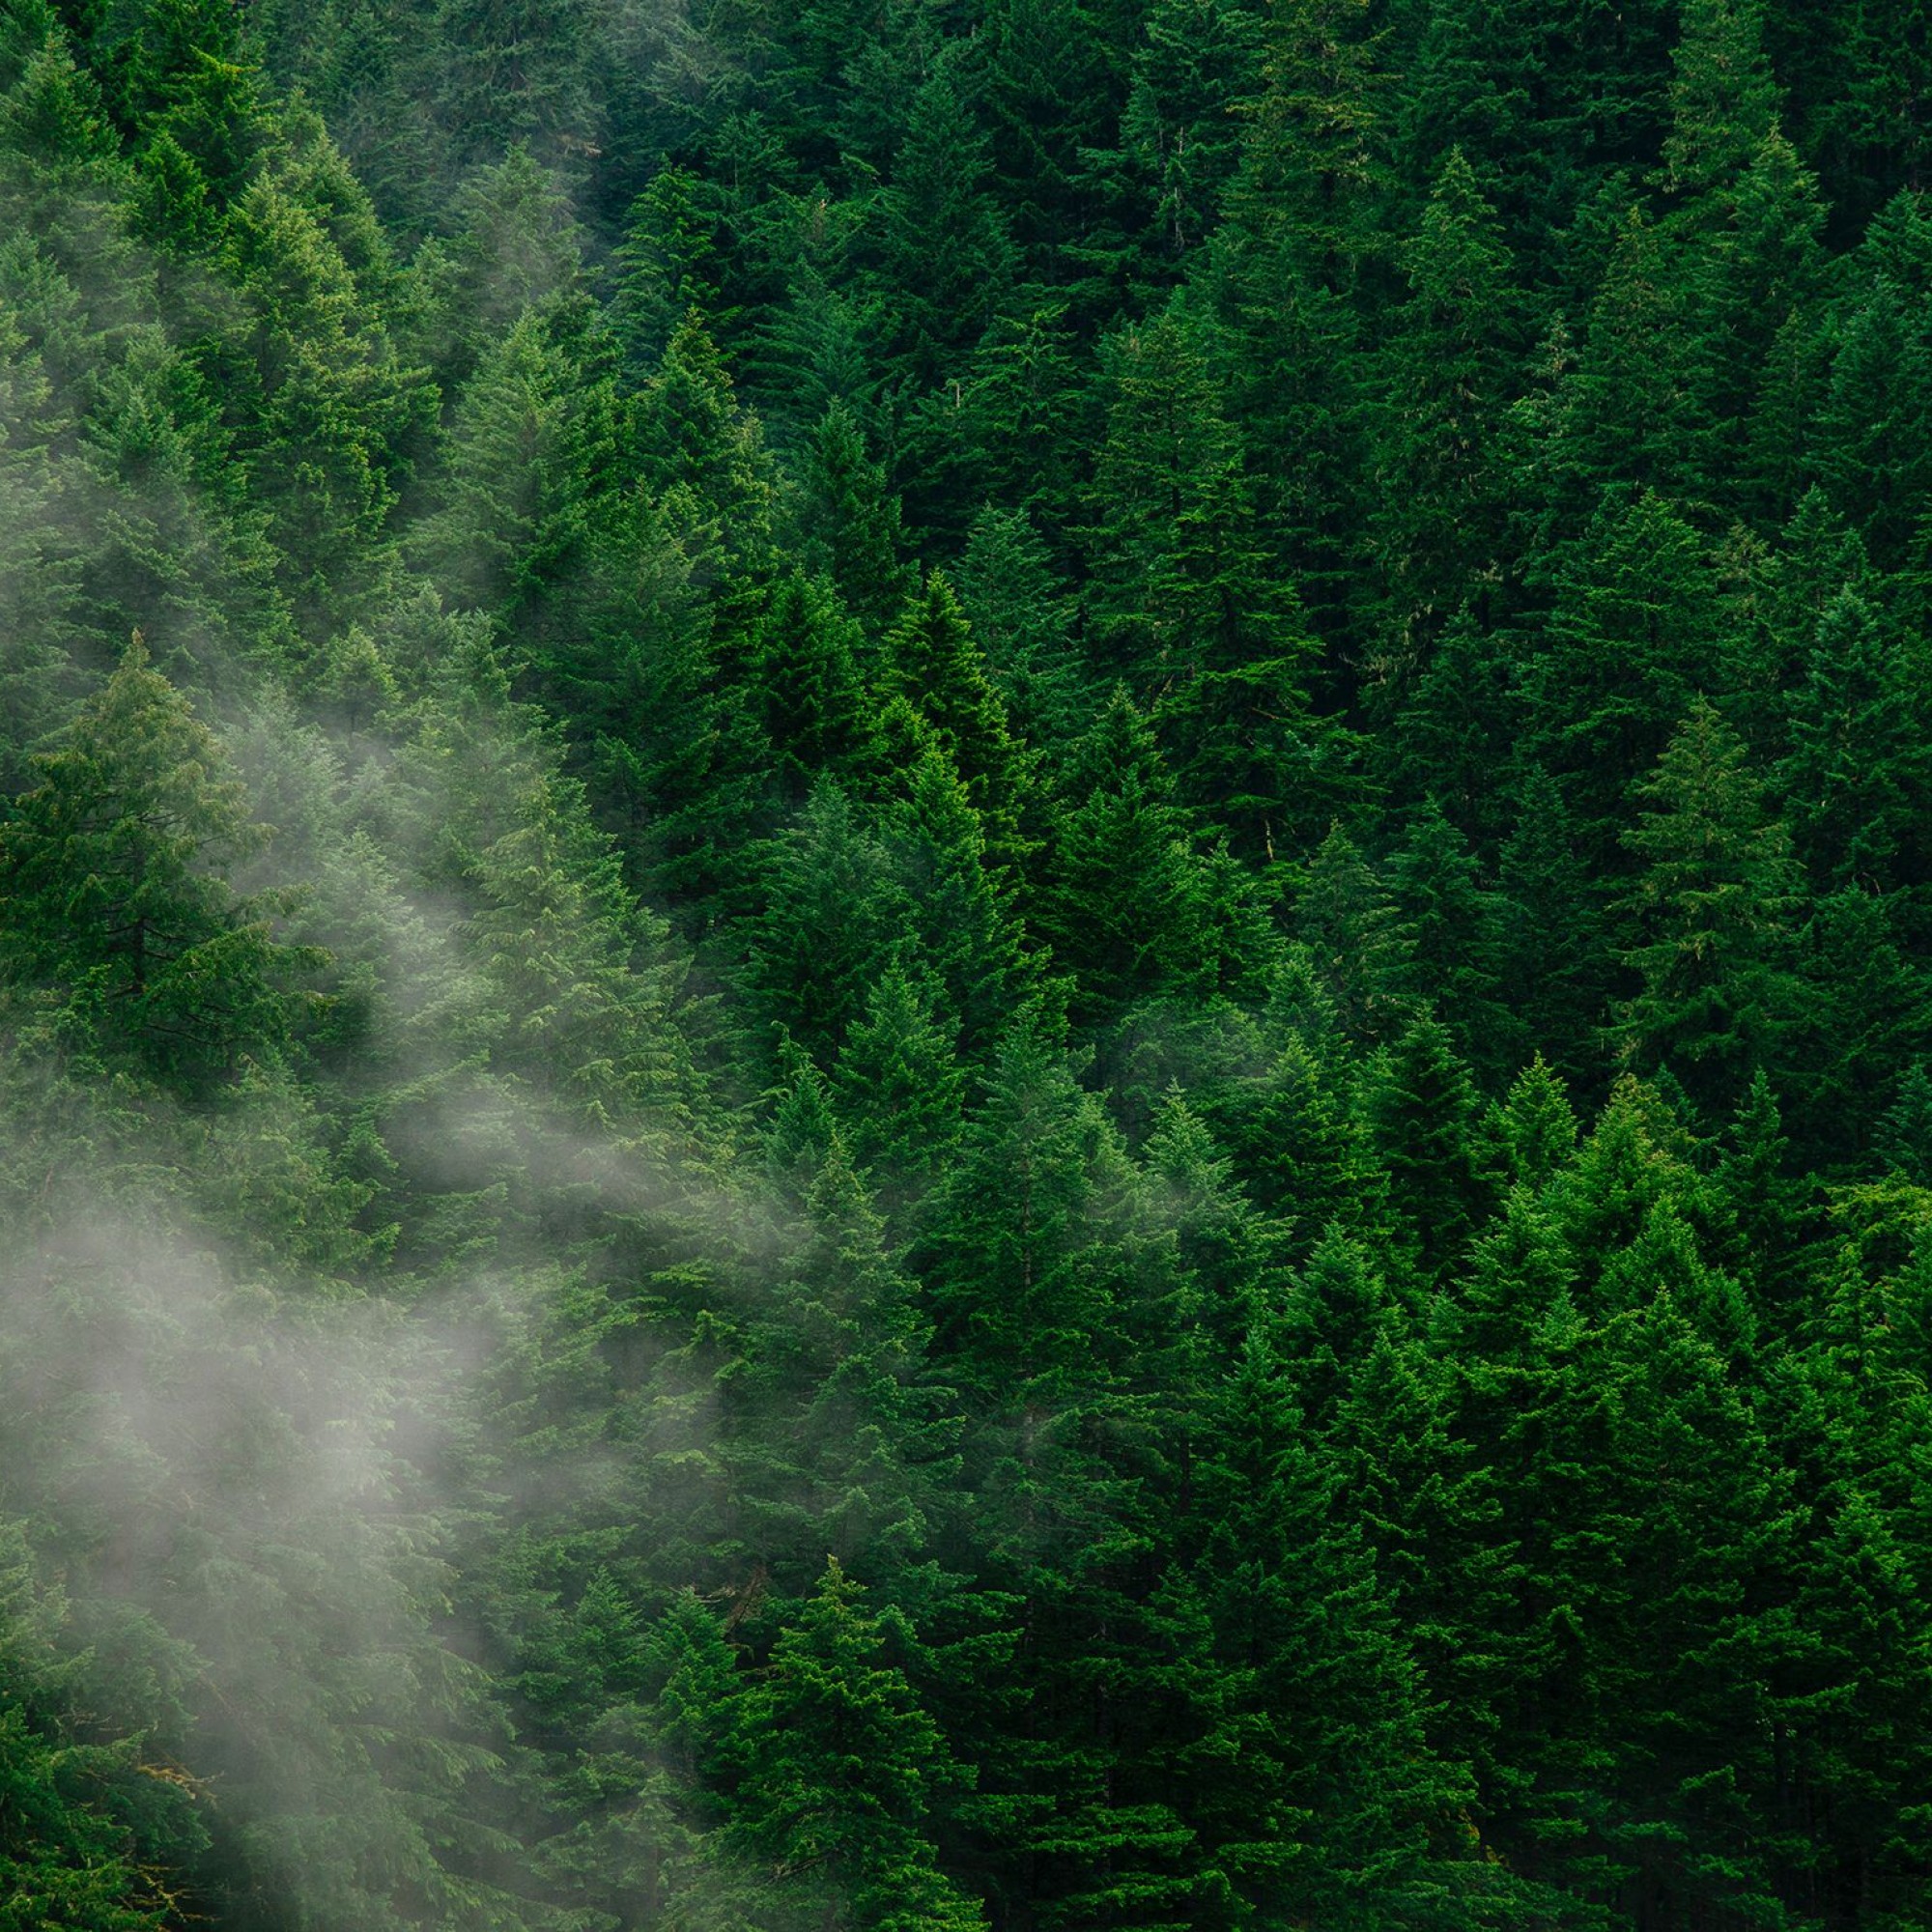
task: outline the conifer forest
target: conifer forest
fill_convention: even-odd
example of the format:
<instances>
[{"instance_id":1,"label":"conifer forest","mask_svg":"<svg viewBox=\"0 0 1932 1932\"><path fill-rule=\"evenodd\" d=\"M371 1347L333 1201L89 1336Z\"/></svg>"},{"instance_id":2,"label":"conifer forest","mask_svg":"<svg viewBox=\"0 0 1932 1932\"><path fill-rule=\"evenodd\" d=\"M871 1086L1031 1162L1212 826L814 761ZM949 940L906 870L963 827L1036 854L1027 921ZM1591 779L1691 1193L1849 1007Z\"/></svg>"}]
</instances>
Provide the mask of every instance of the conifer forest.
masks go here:
<instances>
[{"instance_id":1,"label":"conifer forest","mask_svg":"<svg viewBox=\"0 0 1932 1932\"><path fill-rule=\"evenodd\" d=\"M0 1932L1922 1932L1932 1924L1932 31L1921 0L0 0Z\"/></svg>"}]
</instances>

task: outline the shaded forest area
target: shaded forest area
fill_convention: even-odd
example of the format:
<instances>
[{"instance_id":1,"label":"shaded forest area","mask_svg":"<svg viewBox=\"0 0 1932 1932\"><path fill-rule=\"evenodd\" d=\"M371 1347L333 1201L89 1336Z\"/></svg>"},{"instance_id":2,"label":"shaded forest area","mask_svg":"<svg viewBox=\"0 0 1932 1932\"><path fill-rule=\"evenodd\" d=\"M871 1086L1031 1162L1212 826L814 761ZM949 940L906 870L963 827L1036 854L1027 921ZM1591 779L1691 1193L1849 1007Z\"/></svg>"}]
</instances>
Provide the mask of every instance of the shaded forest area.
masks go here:
<instances>
[{"instance_id":1,"label":"shaded forest area","mask_svg":"<svg viewBox=\"0 0 1932 1932\"><path fill-rule=\"evenodd\" d=\"M0 1925L23 1932L1912 1932L1932 1922L1932 44L1907 0L0 0Z\"/></svg>"}]
</instances>

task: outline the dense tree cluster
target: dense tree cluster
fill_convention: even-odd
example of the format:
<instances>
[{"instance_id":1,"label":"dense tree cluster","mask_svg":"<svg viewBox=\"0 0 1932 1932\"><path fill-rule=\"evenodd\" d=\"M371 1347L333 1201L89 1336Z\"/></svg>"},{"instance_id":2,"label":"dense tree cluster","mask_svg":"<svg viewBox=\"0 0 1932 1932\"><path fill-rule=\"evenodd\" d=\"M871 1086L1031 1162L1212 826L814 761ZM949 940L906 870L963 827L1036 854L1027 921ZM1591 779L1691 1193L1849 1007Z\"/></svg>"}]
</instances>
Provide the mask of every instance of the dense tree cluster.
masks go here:
<instances>
[{"instance_id":1,"label":"dense tree cluster","mask_svg":"<svg viewBox=\"0 0 1932 1932\"><path fill-rule=\"evenodd\" d=\"M0 1L0 1925L96 1932L1909 1932L1932 1918L1932 45L1906 0L119 0Z\"/></svg>"}]
</instances>

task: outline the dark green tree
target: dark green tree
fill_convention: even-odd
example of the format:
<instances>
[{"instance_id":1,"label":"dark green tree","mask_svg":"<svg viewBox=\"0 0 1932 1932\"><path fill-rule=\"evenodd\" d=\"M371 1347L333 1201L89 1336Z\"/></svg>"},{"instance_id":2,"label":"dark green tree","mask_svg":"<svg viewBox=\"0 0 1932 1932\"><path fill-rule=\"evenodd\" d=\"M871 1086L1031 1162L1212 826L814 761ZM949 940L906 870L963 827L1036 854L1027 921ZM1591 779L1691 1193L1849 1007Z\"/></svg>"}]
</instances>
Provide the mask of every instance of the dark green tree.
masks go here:
<instances>
[{"instance_id":1,"label":"dark green tree","mask_svg":"<svg viewBox=\"0 0 1932 1932\"><path fill-rule=\"evenodd\" d=\"M33 768L34 783L0 833L0 976L8 989L15 1043L59 1048L106 1065L131 1065L194 1094L234 1075L244 1056L271 1057L289 1049L306 1004L298 984L319 959L273 937L276 895L242 896L220 873L259 850L268 835L248 817L242 789L183 695L150 666L137 635L116 673Z\"/></svg>"},{"instance_id":2,"label":"dark green tree","mask_svg":"<svg viewBox=\"0 0 1932 1932\"><path fill-rule=\"evenodd\" d=\"M790 1888L823 1903L821 1924L875 1932L912 1932L915 1927L967 1928L982 1923L980 1911L937 1870L924 1821L952 1773L942 1738L896 1665L886 1658L886 1628L861 1606L863 1589L833 1559L814 1594L779 1637L764 1678L743 1700L741 1745L748 1763L738 1835Z\"/></svg>"},{"instance_id":3,"label":"dark green tree","mask_svg":"<svg viewBox=\"0 0 1932 1932\"><path fill-rule=\"evenodd\" d=\"M1741 1099L1756 1067L1776 1065L1780 1030L1789 1023L1796 993L1790 975L1791 920L1798 883L1783 824L1768 814L1744 747L1713 706L1699 698L1649 777L1634 788L1644 815L1623 835L1627 847L1644 866L1625 908L1635 942L1622 956L1641 983L1618 1013L1614 1031L1624 1059L1643 1070L1665 1065L1704 1105L1727 1108Z\"/></svg>"}]
</instances>

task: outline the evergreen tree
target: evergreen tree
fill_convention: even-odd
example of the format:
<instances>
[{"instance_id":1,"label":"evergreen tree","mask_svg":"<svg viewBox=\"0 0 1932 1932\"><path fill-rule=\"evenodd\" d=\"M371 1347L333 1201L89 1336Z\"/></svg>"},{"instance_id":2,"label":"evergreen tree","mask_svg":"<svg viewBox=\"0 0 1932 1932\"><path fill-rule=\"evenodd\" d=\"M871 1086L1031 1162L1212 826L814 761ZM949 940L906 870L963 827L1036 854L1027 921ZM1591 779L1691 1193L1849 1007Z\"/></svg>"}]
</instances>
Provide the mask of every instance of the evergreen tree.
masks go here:
<instances>
[{"instance_id":1,"label":"evergreen tree","mask_svg":"<svg viewBox=\"0 0 1932 1932\"><path fill-rule=\"evenodd\" d=\"M235 894L217 869L251 855L267 835L246 816L242 787L223 763L213 737L176 689L150 666L137 635L114 676L34 766L35 782L0 834L0 880L5 880L4 966L14 1041L136 1065L193 1094L234 1074L243 1055L271 1056L288 1048L305 1004L295 980L319 958L272 937L273 894L245 898Z\"/></svg>"},{"instance_id":2,"label":"evergreen tree","mask_svg":"<svg viewBox=\"0 0 1932 1932\"><path fill-rule=\"evenodd\" d=\"M581 564L595 476L611 460L614 432L611 396L587 371L565 317L528 310L486 358L463 391L449 441L444 502L417 538L424 562L449 595L507 621L524 616L548 586Z\"/></svg>"},{"instance_id":3,"label":"evergreen tree","mask_svg":"<svg viewBox=\"0 0 1932 1932\"><path fill-rule=\"evenodd\" d=\"M812 436L809 485L812 499L807 528L846 606L875 637L899 615L911 590L898 502L889 490L883 467L870 460L859 423L844 401L834 398Z\"/></svg>"},{"instance_id":4,"label":"evergreen tree","mask_svg":"<svg viewBox=\"0 0 1932 1932\"><path fill-rule=\"evenodd\" d=\"M1425 1739L1422 1684L1358 1524L1339 1520L1334 1474L1312 1450L1279 1356L1259 1330L1250 1336L1215 1402L1214 1454L1202 1478L1209 1539L1194 1586L1213 1638L1215 1721L1186 1767L1191 1807L1238 1898L1256 1913L1333 1916L1336 1923L1372 1923L1384 1914L1417 1924L1454 1925L1486 1882L1476 1861L1460 1869L1449 1820L1465 1797L1455 1770L1437 1759Z\"/></svg>"},{"instance_id":5,"label":"evergreen tree","mask_svg":"<svg viewBox=\"0 0 1932 1932\"><path fill-rule=\"evenodd\" d=\"M499 160L481 167L467 180L454 201L455 232L441 259L431 264L444 285L441 350L437 373L453 387L468 378L481 353L532 308L545 308L580 290L586 239L575 216L564 183L539 163L527 147L519 142Z\"/></svg>"},{"instance_id":6,"label":"evergreen tree","mask_svg":"<svg viewBox=\"0 0 1932 1932\"><path fill-rule=\"evenodd\" d=\"M1507 900L1504 983L1510 1006L1540 1051L1572 1077L1582 1077L1594 1061L1591 1045L1607 1012L1613 972L1605 952L1605 914L1602 890L1579 852L1576 822L1556 784L1541 767L1534 767L1523 781L1517 823L1498 859L1498 888Z\"/></svg>"},{"instance_id":7,"label":"evergreen tree","mask_svg":"<svg viewBox=\"0 0 1932 1932\"><path fill-rule=\"evenodd\" d=\"M1616 1031L1628 1060L1644 1068L1667 1065L1704 1103L1719 1107L1742 1097L1751 1070L1776 1061L1779 1031L1790 1013L1789 922L1796 887L1785 827L1766 816L1759 785L1748 767L1744 747L1710 703L1699 698L1650 777L1635 788L1645 815L1624 835L1626 846L1645 865L1627 906L1637 942L1623 957L1642 983L1619 1014Z\"/></svg>"},{"instance_id":8,"label":"evergreen tree","mask_svg":"<svg viewBox=\"0 0 1932 1932\"><path fill-rule=\"evenodd\" d=\"M1918 686L1890 629L1857 592L1847 587L1822 612L1804 669L1804 685L1789 701L1789 755L1776 769L1777 787L1790 799L1796 843L1820 884L1893 891L1926 876L1918 840L1916 800L1922 795L1920 735L1913 729Z\"/></svg>"},{"instance_id":9,"label":"evergreen tree","mask_svg":"<svg viewBox=\"0 0 1932 1932\"><path fill-rule=\"evenodd\" d=\"M1432 1016L1412 1022L1372 1068L1366 1100L1378 1154L1389 1177L1390 1200L1406 1259L1424 1284L1434 1283L1458 1263L1465 1245L1485 1218L1488 1206L1476 1143L1476 1098L1466 1066L1456 1055L1446 1029Z\"/></svg>"},{"instance_id":10,"label":"evergreen tree","mask_svg":"<svg viewBox=\"0 0 1932 1932\"><path fill-rule=\"evenodd\" d=\"M1863 540L1874 563L1894 570L1907 556L1926 482L1921 429L1932 395L1932 347L1921 322L1918 298L1932 265L1932 230L1916 195L1901 194L1875 219L1853 262L1850 283L1829 327L1830 367L1813 432L1812 469Z\"/></svg>"},{"instance_id":11,"label":"evergreen tree","mask_svg":"<svg viewBox=\"0 0 1932 1932\"><path fill-rule=\"evenodd\" d=\"M815 1593L776 1643L766 1678L745 1700L743 1745L749 1764L744 1792L743 1841L782 1876L825 1898L823 1924L900 1932L919 1927L969 1927L981 1922L980 1914L937 1869L922 1826L948 1773L942 1739L896 1666L885 1660L883 1626L861 1607L862 1588L832 1560Z\"/></svg>"},{"instance_id":12,"label":"evergreen tree","mask_svg":"<svg viewBox=\"0 0 1932 1932\"><path fill-rule=\"evenodd\" d=\"M754 928L749 968L766 1012L807 1050L829 1064L863 1010L867 993L888 958L905 915L904 897L893 888L891 865L881 840L848 794L832 779L818 781L797 820L775 843L761 870L762 916Z\"/></svg>"},{"instance_id":13,"label":"evergreen tree","mask_svg":"<svg viewBox=\"0 0 1932 1932\"><path fill-rule=\"evenodd\" d=\"M1172 305L1152 325L1114 344L1109 435L1098 465L1094 612L1111 659L1156 712L1191 797L1215 813L1243 854L1268 857L1294 852L1350 792L1349 738L1310 701L1309 668L1316 652L1260 538L1237 437L1221 410L1210 368L1183 313Z\"/></svg>"},{"instance_id":14,"label":"evergreen tree","mask_svg":"<svg viewBox=\"0 0 1932 1932\"><path fill-rule=\"evenodd\" d=\"M1762 48L1763 12L1755 0L1690 0L1682 12L1671 90L1672 127L1662 148L1666 179L1674 191L1693 193L1724 185L1746 167L1776 124L1778 105L1776 84Z\"/></svg>"},{"instance_id":15,"label":"evergreen tree","mask_svg":"<svg viewBox=\"0 0 1932 1932\"><path fill-rule=\"evenodd\" d=\"M1410 292L1384 350L1384 395L1377 413L1383 430L1372 471L1375 488L1369 541L1380 581L1376 643L1398 686L1427 658L1443 626L1463 608L1491 598L1503 572L1506 501L1497 447L1511 372L1512 266L1469 164L1457 149L1444 165L1404 262Z\"/></svg>"},{"instance_id":16,"label":"evergreen tree","mask_svg":"<svg viewBox=\"0 0 1932 1932\"><path fill-rule=\"evenodd\" d=\"M293 168L270 171L239 197L228 222L228 255L250 318L229 386L232 402L245 396L249 405L237 440L256 499L270 512L272 532L283 560L279 574L298 612L312 624L342 610L342 595L379 555L412 438L437 404L421 371L404 368L372 298L384 265L377 261L358 278L329 230L298 190L308 185Z\"/></svg>"},{"instance_id":17,"label":"evergreen tree","mask_svg":"<svg viewBox=\"0 0 1932 1932\"><path fill-rule=\"evenodd\" d=\"M1594 521L1587 545L1564 576L1541 653L1531 671L1530 731L1551 774L1567 780L1564 790L1587 836L1607 845L1606 833L1620 814L1623 789L1655 762L1698 688L1715 677L1725 620L1708 557L1693 529L1661 497L1647 492L1631 503L1606 500Z\"/></svg>"},{"instance_id":18,"label":"evergreen tree","mask_svg":"<svg viewBox=\"0 0 1932 1932\"><path fill-rule=\"evenodd\" d=\"M981 820L952 761L935 742L915 740L918 749L900 774L901 788L885 812L885 827L897 870L894 879L904 912L883 911L882 927L901 921L917 940L920 958L943 987L946 1005L959 1019L962 1051L975 1061L984 1056L1035 981L1037 963L1029 956L1005 870L996 866Z\"/></svg>"},{"instance_id":19,"label":"evergreen tree","mask_svg":"<svg viewBox=\"0 0 1932 1932\"><path fill-rule=\"evenodd\" d=\"M1208 880L1148 722L1118 688L1108 709L1081 746L1043 856L1036 923L1059 964L1073 975L1080 990L1073 1009L1076 1018L1116 1019L1136 995L1202 993L1218 984L1221 969L1208 896Z\"/></svg>"},{"instance_id":20,"label":"evergreen tree","mask_svg":"<svg viewBox=\"0 0 1932 1932\"><path fill-rule=\"evenodd\" d=\"M1014 735L1044 752L1075 737L1086 711L1086 679L1073 641L1073 607L1045 545L1025 512L988 508L976 517L955 574L962 606L972 630L986 654L988 669L1007 705Z\"/></svg>"},{"instance_id":21,"label":"evergreen tree","mask_svg":"<svg viewBox=\"0 0 1932 1932\"><path fill-rule=\"evenodd\" d=\"M454 133L459 153L469 159L489 152L489 136L500 128L513 138L538 138L546 147L560 146L567 135L582 142L589 138L583 67L591 31L591 11L586 5L534 6L524 0L439 0L434 13L440 105Z\"/></svg>"},{"instance_id":22,"label":"evergreen tree","mask_svg":"<svg viewBox=\"0 0 1932 1932\"><path fill-rule=\"evenodd\" d=\"M705 315L717 308L715 243L704 228L699 199L700 182L688 168L673 164L661 168L632 204L615 256L617 282L611 300L611 327L619 342L627 374L641 382L655 369L675 328L692 310Z\"/></svg>"},{"instance_id":23,"label":"evergreen tree","mask_svg":"<svg viewBox=\"0 0 1932 1932\"><path fill-rule=\"evenodd\" d=\"M1466 841L1431 799L1417 817L1403 847L1392 858L1385 872L1399 914L1398 942L1413 964L1406 977L1408 990L1419 1000L1433 999L1462 1052L1482 1072L1493 1078L1513 1070L1521 1057L1520 1024L1502 998L1506 925L1502 895L1483 883Z\"/></svg>"},{"instance_id":24,"label":"evergreen tree","mask_svg":"<svg viewBox=\"0 0 1932 1932\"><path fill-rule=\"evenodd\" d=\"M989 678L984 657L973 637L952 586L936 571L904 609L884 645L891 680L931 728L935 743L950 758L982 825L992 864L1010 867L1027 855L1020 825L1031 779L1025 753L1009 732L1005 705Z\"/></svg>"},{"instance_id":25,"label":"evergreen tree","mask_svg":"<svg viewBox=\"0 0 1932 1932\"><path fill-rule=\"evenodd\" d=\"M59 701L71 678L66 640L75 588L76 568L61 527L58 473L52 462L53 392L41 358L33 353L17 322L10 315L0 322L0 416L10 427L0 453L0 606L6 642L0 649L0 715L11 750L0 754L0 782L11 794L24 779L23 756L55 722Z\"/></svg>"},{"instance_id":26,"label":"evergreen tree","mask_svg":"<svg viewBox=\"0 0 1932 1932\"><path fill-rule=\"evenodd\" d=\"M258 100L259 65L235 14L216 0L157 0L145 10L139 33L128 37L127 60L120 76L123 111L156 145L164 141L185 166L183 192L213 195L217 208L225 207L242 185L264 132Z\"/></svg>"},{"instance_id":27,"label":"evergreen tree","mask_svg":"<svg viewBox=\"0 0 1932 1932\"><path fill-rule=\"evenodd\" d=\"M883 757L873 709L863 679L864 639L823 581L793 574L777 585L751 650L751 671L763 705L762 731L778 761L773 776L786 805L799 804L820 776L864 784Z\"/></svg>"},{"instance_id":28,"label":"evergreen tree","mask_svg":"<svg viewBox=\"0 0 1932 1932\"><path fill-rule=\"evenodd\" d=\"M1001 211L989 188L990 154L955 83L952 62L943 60L907 105L905 124L883 203L879 251L888 306L891 363L899 381L917 391L959 380L963 356L985 330L1012 276L1012 250Z\"/></svg>"},{"instance_id":29,"label":"evergreen tree","mask_svg":"<svg viewBox=\"0 0 1932 1932\"><path fill-rule=\"evenodd\" d=\"M935 988L909 969L903 957L894 958L869 994L865 1017L852 1029L837 1073L855 1159L868 1172L881 1205L899 1209L916 1204L945 1172L962 1128L964 1078L956 1060L956 1037L939 1021Z\"/></svg>"},{"instance_id":30,"label":"evergreen tree","mask_svg":"<svg viewBox=\"0 0 1932 1932\"><path fill-rule=\"evenodd\" d=\"M1259 92L1263 19L1245 4L1199 6L1192 0L1158 0L1149 13L1134 57L1129 91L1121 125L1123 156L1150 207L1149 228L1158 237L1161 256L1150 269L1179 262L1208 237L1217 214L1219 196L1239 159L1239 129L1232 120Z\"/></svg>"}]
</instances>

